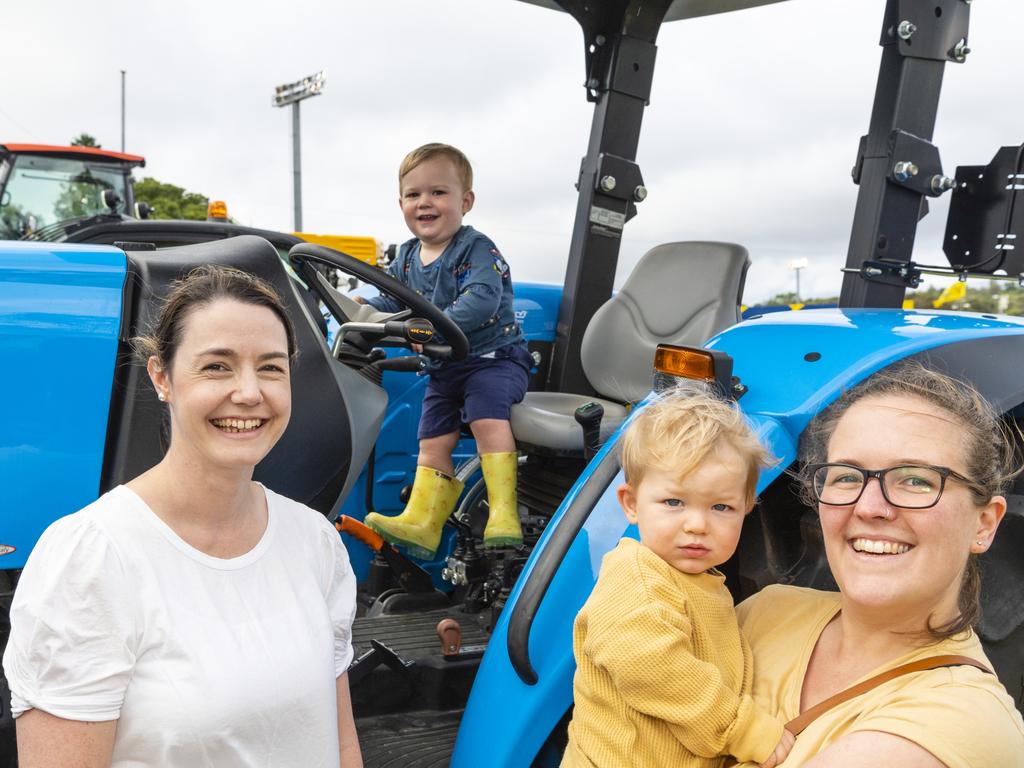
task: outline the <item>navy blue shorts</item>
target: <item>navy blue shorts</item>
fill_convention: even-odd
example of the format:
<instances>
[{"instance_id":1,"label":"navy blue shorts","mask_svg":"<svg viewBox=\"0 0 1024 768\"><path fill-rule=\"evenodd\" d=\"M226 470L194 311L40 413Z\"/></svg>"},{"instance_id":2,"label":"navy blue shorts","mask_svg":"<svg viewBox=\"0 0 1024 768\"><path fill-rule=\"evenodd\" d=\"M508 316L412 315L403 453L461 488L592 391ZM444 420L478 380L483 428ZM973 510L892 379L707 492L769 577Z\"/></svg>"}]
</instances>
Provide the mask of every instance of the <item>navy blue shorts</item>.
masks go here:
<instances>
[{"instance_id":1,"label":"navy blue shorts","mask_svg":"<svg viewBox=\"0 0 1024 768\"><path fill-rule=\"evenodd\" d=\"M494 419L509 420L511 406L521 401L527 389L529 373L534 361L524 345L515 344L495 350L494 357L476 357L446 366L430 373L430 379L424 399L418 434L420 440L457 432L463 422L469 423L481 419Z\"/></svg>"}]
</instances>

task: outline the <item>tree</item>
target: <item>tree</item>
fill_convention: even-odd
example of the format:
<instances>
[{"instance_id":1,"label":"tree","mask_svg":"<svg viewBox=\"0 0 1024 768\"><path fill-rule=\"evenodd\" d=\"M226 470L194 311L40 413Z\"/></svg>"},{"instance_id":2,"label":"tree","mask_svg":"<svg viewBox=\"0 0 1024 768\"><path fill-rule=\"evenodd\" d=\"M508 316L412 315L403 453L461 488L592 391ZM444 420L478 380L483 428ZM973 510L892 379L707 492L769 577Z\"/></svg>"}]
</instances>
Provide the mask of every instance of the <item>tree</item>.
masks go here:
<instances>
[{"instance_id":1,"label":"tree","mask_svg":"<svg viewBox=\"0 0 1024 768\"><path fill-rule=\"evenodd\" d=\"M92 135L83 132L76 137L71 141L71 146L77 146L97 148L101 148L101 146Z\"/></svg>"},{"instance_id":2,"label":"tree","mask_svg":"<svg viewBox=\"0 0 1024 768\"><path fill-rule=\"evenodd\" d=\"M175 219L206 220L209 200L206 196L188 191L172 184L164 183L147 176L134 184L134 194L137 202L144 202L150 206L153 212L150 218L159 219Z\"/></svg>"}]
</instances>

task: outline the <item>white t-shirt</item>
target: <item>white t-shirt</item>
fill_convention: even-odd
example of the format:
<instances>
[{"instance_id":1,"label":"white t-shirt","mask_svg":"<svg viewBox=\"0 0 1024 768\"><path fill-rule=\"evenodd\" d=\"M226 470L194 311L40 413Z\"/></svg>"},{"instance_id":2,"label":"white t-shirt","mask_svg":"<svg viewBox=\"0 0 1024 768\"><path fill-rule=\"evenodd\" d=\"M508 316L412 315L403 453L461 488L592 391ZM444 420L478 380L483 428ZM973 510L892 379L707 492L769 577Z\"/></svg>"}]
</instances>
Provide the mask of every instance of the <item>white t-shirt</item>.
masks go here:
<instances>
[{"instance_id":1,"label":"white t-shirt","mask_svg":"<svg viewBox=\"0 0 1024 768\"><path fill-rule=\"evenodd\" d=\"M145 766L272 766L335 767L339 764L336 681L352 661L351 627L355 611L355 581L345 548L333 526L317 512L266 489L268 523L264 535L250 552L232 559L213 558L189 546L133 492L121 485L79 512L56 521L41 537L24 568L11 608L11 634L2 663L11 689L14 716L34 707L65 719L84 721L118 720L112 767Z\"/></svg>"}]
</instances>

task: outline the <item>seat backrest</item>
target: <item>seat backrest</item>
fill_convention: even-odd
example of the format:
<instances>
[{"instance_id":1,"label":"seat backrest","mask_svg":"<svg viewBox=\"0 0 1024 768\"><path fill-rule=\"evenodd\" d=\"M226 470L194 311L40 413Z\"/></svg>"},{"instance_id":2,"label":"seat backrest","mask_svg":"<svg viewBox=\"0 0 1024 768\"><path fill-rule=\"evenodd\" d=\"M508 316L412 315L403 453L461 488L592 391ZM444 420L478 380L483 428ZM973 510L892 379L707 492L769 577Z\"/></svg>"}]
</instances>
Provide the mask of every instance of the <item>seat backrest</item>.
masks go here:
<instances>
[{"instance_id":1,"label":"seat backrest","mask_svg":"<svg viewBox=\"0 0 1024 768\"><path fill-rule=\"evenodd\" d=\"M596 392L607 399L623 402L637 402L650 392L655 348L659 344L697 346L740 320L740 304L746 272L750 264L747 250L739 245L714 242L678 242L656 246L641 258L620 291L597 310L582 339L581 360L584 371Z\"/></svg>"},{"instance_id":2,"label":"seat backrest","mask_svg":"<svg viewBox=\"0 0 1024 768\"><path fill-rule=\"evenodd\" d=\"M386 393L367 379L333 359L298 284L288 276L275 248L262 237L245 236L157 251L129 252L118 358L112 392L107 441L100 492L127 481L156 464L165 453L161 440L165 409L157 400L144 367L134 362L129 338L148 328L174 280L182 278L193 268L206 263L232 266L256 274L271 283L280 294L294 323L299 356L292 375L292 411L289 426L273 449L256 468L254 477L271 489L328 514L336 511L351 487L377 435L386 405Z\"/></svg>"}]
</instances>

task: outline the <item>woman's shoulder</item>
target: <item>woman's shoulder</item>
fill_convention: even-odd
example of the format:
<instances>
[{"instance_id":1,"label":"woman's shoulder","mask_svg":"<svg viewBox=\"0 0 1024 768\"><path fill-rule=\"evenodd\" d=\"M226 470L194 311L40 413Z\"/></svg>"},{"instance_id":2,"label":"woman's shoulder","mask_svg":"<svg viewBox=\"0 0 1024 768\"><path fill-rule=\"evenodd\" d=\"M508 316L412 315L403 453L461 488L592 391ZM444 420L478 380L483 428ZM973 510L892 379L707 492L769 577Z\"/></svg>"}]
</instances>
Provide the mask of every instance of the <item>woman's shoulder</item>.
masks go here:
<instances>
[{"instance_id":1,"label":"woman's shoulder","mask_svg":"<svg viewBox=\"0 0 1024 768\"><path fill-rule=\"evenodd\" d=\"M347 552L338 531L325 515L307 505L280 494L264 486L269 512L274 517L275 535L299 547L314 548L331 560L340 558L348 562Z\"/></svg>"},{"instance_id":2,"label":"woman's shoulder","mask_svg":"<svg viewBox=\"0 0 1024 768\"><path fill-rule=\"evenodd\" d=\"M66 559L93 558L106 555L118 549L118 540L122 538L125 529L132 527L132 494L123 486L118 486L76 512L57 519L44 531L32 553L45 553L47 558L62 557Z\"/></svg>"},{"instance_id":3,"label":"woman's shoulder","mask_svg":"<svg viewBox=\"0 0 1024 768\"><path fill-rule=\"evenodd\" d=\"M270 512L280 516L286 524L292 528L296 527L313 532L328 532L337 536L337 531L327 518L323 514L303 503L292 499L263 486Z\"/></svg>"},{"instance_id":4,"label":"woman's shoulder","mask_svg":"<svg viewBox=\"0 0 1024 768\"><path fill-rule=\"evenodd\" d=\"M903 676L875 689L865 696L853 730L874 730L897 734L921 745L949 766L1015 765L1024 753L1024 723L1011 698L996 676L967 665L958 665L930 670ZM923 657L962 649L934 646L922 650ZM985 657L979 650L966 655Z\"/></svg>"}]
</instances>

